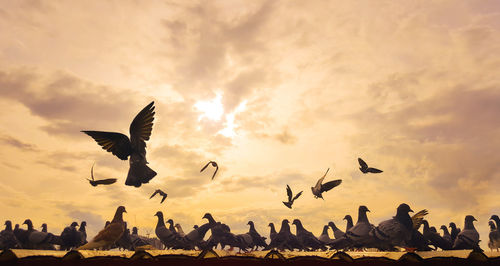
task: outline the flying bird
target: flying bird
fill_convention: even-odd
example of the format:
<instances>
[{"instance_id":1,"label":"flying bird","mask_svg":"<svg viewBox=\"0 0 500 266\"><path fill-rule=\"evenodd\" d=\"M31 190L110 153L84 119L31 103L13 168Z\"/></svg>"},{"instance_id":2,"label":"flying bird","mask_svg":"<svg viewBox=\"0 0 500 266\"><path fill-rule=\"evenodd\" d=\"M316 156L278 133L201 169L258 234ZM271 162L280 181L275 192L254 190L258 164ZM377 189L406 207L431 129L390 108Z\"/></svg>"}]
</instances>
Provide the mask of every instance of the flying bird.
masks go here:
<instances>
[{"instance_id":1,"label":"flying bird","mask_svg":"<svg viewBox=\"0 0 500 266\"><path fill-rule=\"evenodd\" d=\"M131 186L139 187L144 183L148 183L157 173L146 165L148 164L146 157L146 145L145 141L149 140L151 135L154 117L154 102L151 102L136 115L130 126L130 139L124 134L114 132L92 131L81 131L90 136L105 150L116 156L122 160L127 160L129 157L129 162L130 166L125 184Z\"/></svg>"},{"instance_id":2,"label":"flying bird","mask_svg":"<svg viewBox=\"0 0 500 266\"><path fill-rule=\"evenodd\" d=\"M291 189L288 184L286 189L288 197L288 202L284 202L283 200L283 204L287 207L291 209L292 207L293 202L298 198L300 197L303 191L301 191L294 196L296 197L293 197L293 194Z\"/></svg>"},{"instance_id":3,"label":"flying bird","mask_svg":"<svg viewBox=\"0 0 500 266\"><path fill-rule=\"evenodd\" d=\"M162 197L162 199L160 203L163 203L164 201L167 197L167 193L166 193L159 189L157 189L150 197L150 199L154 197L156 194L160 194Z\"/></svg>"},{"instance_id":4,"label":"flying bird","mask_svg":"<svg viewBox=\"0 0 500 266\"><path fill-rule=\"evenodd\" d=\"M112 178L106 179L96 180L94 179L93 170L95 163L92 165L91 172L91 178L93 179L87 179L91 185L95 187L95 186L100 185L109 185L114 183L118 180L116 178Z\"/></svg>"},{"instance_id":5,"label":"flying bird","mask_svg":"<svg viewBox=\"0 0 500 266\"><path fill-rule=\"evenodd\" d=\"M367 163L363 160L360 158L358 158L358 161L360 166L359 170L365 174L368 173L379 173L383 172L383 171L376 168L368 167Z\"/></svg>"},{"instance_id":6,"label":"flying bird","mask_svg":"<svg viewBox=\"0 0 500 266\"><path fill-rule=\"evenodd\" d=\"M328 168L325 174L319 179L314 187L311 187L313 195L316 197L314 198L319 198L323 199L322 194L324 192L326 192L339 185L343 182L342 181L341 179L330 181L326 183L322 184L323 181L327 174L329 170L329 168Z\"/></svg>"},{"instance_id":7,"label":"flying bird","mask_svg":"<svg viewBox=\"0 0 500 266\"><path fill-rule=\"evenodd\" d=\"M214 167L215 167L215 172L213 173L212 180L213 180L219 168L218 167L217 163L214 161L209 161L200 171L200 173L204 171L210 164Z\"/></svg>"}]
</instances>

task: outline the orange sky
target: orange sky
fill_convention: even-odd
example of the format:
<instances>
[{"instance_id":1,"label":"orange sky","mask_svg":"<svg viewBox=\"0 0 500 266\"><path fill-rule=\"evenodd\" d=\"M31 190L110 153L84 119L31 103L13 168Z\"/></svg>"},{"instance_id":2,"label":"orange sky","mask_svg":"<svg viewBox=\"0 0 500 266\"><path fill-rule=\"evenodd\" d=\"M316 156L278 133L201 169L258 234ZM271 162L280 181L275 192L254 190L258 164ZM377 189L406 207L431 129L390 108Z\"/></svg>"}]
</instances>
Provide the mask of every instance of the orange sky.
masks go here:
<instances>
[{"instance_id":1,"label":"orange sky","mask_svg":"<svg viewBox=\"0 0 500 266\"><path fill-rule=\"evenodd\" d=\"M343 216L348 213L356 216L358 205L367 205L371 212L368 217L375 224L394 215L398 204L406 201L414 210L429 209L428 221L436 227L454 220L462 228L465 214L475 215L484 248L487 242L488 219L492 213L499 214L500 151L500 5L498 1L213 1L0 1L0 192L0 218L19 223L30 217L38 228L44 221L55 234L74 221L87 220L91 237L110 218L118 205L126 205L125 219L144 233L155 226L154 212L161 210L187 231L195 224L201 224L205 212L230 225L234 233L247 232L247 220L254 220L259 232L268 234L267 222L278 222L283 218L300 218L307 229L319 235L323 225L332 220L344 227ZM156 117L151 139L148 143L148 162L159 174L150 183L139 188L124 186L128 164L105 152L79 130L103 130L127 133L131 119L152 100L156 103ZM343 179L342 185L323 195L326 200L314 199L310 188L328 167L331 171L325 180ZM96 178L118 178L118 183L108 187L92 187L85 181L94 162ZM289 211L284 205L286 184L304 193ZM385 171L378 175L362 175L357 164L358 156ZM210 181L211 172L199 174L199 169L212 158L222 167L214 181ZM163 205L148 196L158 187L170 195Z\"/></svg>"}]
</instances>

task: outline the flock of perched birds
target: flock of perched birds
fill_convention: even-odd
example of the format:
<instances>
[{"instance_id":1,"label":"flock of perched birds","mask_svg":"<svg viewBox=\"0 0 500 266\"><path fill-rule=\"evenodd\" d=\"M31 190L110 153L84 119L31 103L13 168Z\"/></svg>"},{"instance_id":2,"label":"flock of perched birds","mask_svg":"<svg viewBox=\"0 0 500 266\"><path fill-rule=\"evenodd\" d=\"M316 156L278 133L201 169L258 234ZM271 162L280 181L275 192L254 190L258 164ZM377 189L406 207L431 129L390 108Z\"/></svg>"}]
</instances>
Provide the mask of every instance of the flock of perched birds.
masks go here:
<instances>
[{"instance_id":1,"label":"flock of perched birds","mask_svg":"<svg viewBox=\"0 0 500 266\"><path fill-rule=\"evenodd\" d=\"M27 225L27 229L21 229L17 223L13 230L11 221L6 221L4 230L0 232L0 248L55 249L55 245L64 250L71 249L104 249L119 248L133 250L139 248L206 249L221 247L239 248L239 252L256 249L303 250L325 250L329 249L344 250L375 248L382 250L395 250L400 247L409 250L422 250L479 249L479 235L472 223L477 220L471 215L466 216L463 230L458 229L453 222L449 224L451 233L444 224L439 228L444 231L442 235L423 218L429 213L425 209L410 217L411 208L405 203L398 206L395 216L376 226L370 223L367 216L368 208L364 206L359 206L357 223L353 224L350 214L343 217L347 222L346 231L341 231L333 221L324 226L322 234L318 237L305 229L299 218L292 221L296 228L296 235L291 232L289 220L285 219L281 222L281 227L278 233L273 223L269 223L270 230L269 239L260 235L256 230L253 221L248 222L249 232L235 235L226 224L216 221L209 212L202 217L208 221L199 227L195 225L189 233L185 234L180 224L174 224L172 219L167 220L167 228L162 211L158 211L155 215L158 219L155 231L157 239L138 235L138 229L134 227L131 234L122 216L126 209L122 206L118 207L113 218L91 241L87 243L86 222L82 221L77 230L78 223L74 222L59 235L47 232L47 224L42 225L43 231L35 230L29 218L22 223ZM138 187L155 177L157 173L147 166L146 153L146 141L150 138L155 113L153 101L137 114L130 126L130 138L122 133L98 131L81 131L93 138L102 148L123 160L129 160L130 165L125 185ZM499 250L500 244L500 218L494 214L489 222L490 230L488 248ZM341 184L341 179L323 182L329 170L311 188L314 197L324 199L322 194ZM118 180L114 178L95 180L92 165L89 183L93 186L113 184ZM302 195L302 190L294 196L289 184L286 188L288 200L282 204L291 209L294 202ZM371 167L359 157L360 170L363 174L372 173L382 173L379 169ZM219 166L215 161L210 161L199 171L202 172L210 165L215 168L212 178L217 174ZM157 188L149 199L157 195L162 196L161 203L167 198L167 193ZM330 227L333 231L333 239L328 232ZM205 240L208 229L212 234ZM422 232L418 229L423 226Z\"/></svg>"},{"instance_id":2,"label":"flock of perched birds","mask_svg":"<svg viewBox=\"0 0 500 266\"><path fill-rule=\"evenodd\" d=\"M295 234L291 233L290 220L282 219L280 231L277 231L273 223L267 224L270 228L269 238L263 236L257 232L253 221L248 222L249 229L246 233L234 234L228 225L215 220L209 212L201 218L208 221L200 226L195 225L189 233L185 234L180 224L175 224L171 218L165 221L163 213L159 211L155 214L157 221L155 232L157 238L151 238L139 235L135 226L131 233L122 217L126 210L124 206L118 207L111 222L106 222L105 226L91 241L87 242L86 222L82 221L77 230L78 223L74 222L57 235L47 232L47 224L42 225L42 231L35 230L30 219L24 221L28 229L21 229L17 223L13 230L11 221L6 221L4 230L0 232L0 249L22 248L27 249L56 249L56 245L62 250L75 249L79 250L120 248L129 250L146 249L208 249L229 247L230 250L238 248L240 252L263 249L294 250L312 251L319 250L361 250L372 248L384 251L393 251L403 248L409 251L416 251L470 249L480 250L479 243L479 235L474 225L475 218L471 215L466 215L463 230L458 229L454 222L441 226L442 235L423 218L429 213L424 209L411 216L408 214L414 210L404 203L397 206L396 215L380 223L376 226L370 223L367 214L370 210L365 206L359 206L357 221L354 225L351 215L344 216L347 223L345 231L340 230L332 220L324 226L322 233L318 237L306 229L299 219L294 219L291 224L295 226ZM490 228L488 247L492 250L500 250L500 219L498 215L492 215L489 222ZM329 229L333 230L333 238L330 237ZM205 237L210 229L210 237Z\"/></svg>"}]
</instances>

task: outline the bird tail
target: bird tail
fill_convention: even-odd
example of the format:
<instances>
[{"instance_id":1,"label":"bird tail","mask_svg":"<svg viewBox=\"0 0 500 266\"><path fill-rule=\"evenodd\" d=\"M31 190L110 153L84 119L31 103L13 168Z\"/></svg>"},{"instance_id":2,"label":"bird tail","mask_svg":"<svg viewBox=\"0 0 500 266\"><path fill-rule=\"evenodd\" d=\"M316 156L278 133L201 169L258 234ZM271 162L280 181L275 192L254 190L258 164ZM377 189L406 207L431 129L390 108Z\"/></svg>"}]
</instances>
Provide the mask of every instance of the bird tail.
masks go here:
<instances>
[{"instance_id":1,"label":"bird tail","mask_svg":"<svg viewBox=\"0 0 500 266\"><path fill-rule=\"evenodd\" d=\"M144 161L133 162L131 161L129 170L127 178L125 184L131 186L140 187L143 183L147 183L158 174L155 171L148 167Z\"/></svg>"},{"instance_id":2,"label":"bird tail","mask_svg":"<svg viewBox=\"0 0 500 266\"><path fill-rule=\"evenodd\" d=\"M88 243L77 248L76 250L91 250L100 248L104 247L105 244L104 241L95 241L97 242L92 241L90 242L88 242Z\"/></svg>"}]
</instances>

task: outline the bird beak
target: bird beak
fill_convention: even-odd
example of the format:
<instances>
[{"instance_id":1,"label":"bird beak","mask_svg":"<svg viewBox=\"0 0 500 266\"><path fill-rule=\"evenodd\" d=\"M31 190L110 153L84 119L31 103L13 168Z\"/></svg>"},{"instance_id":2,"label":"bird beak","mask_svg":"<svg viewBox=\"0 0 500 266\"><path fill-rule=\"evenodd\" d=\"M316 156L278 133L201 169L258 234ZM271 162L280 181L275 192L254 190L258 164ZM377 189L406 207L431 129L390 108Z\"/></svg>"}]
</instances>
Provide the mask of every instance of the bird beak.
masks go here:
<instances>
[{"instance_id":1,"label":"bird beak","mask_svg":"<svg viewBox=\"0 0 500 266\"><path fill-rule=\"evenodd\" d=\"M473 221L478 221L474 218L473 216Z\"/></svg>"},{"instance_id":2,"label":"bird beak","mask_svg":"<svg viewBox=\"0 0 500 266\"><path fill-rule=\"evenodd\" d=\"M410 207L409 212L414 212Z\"/></svg>"}]
</instances>

